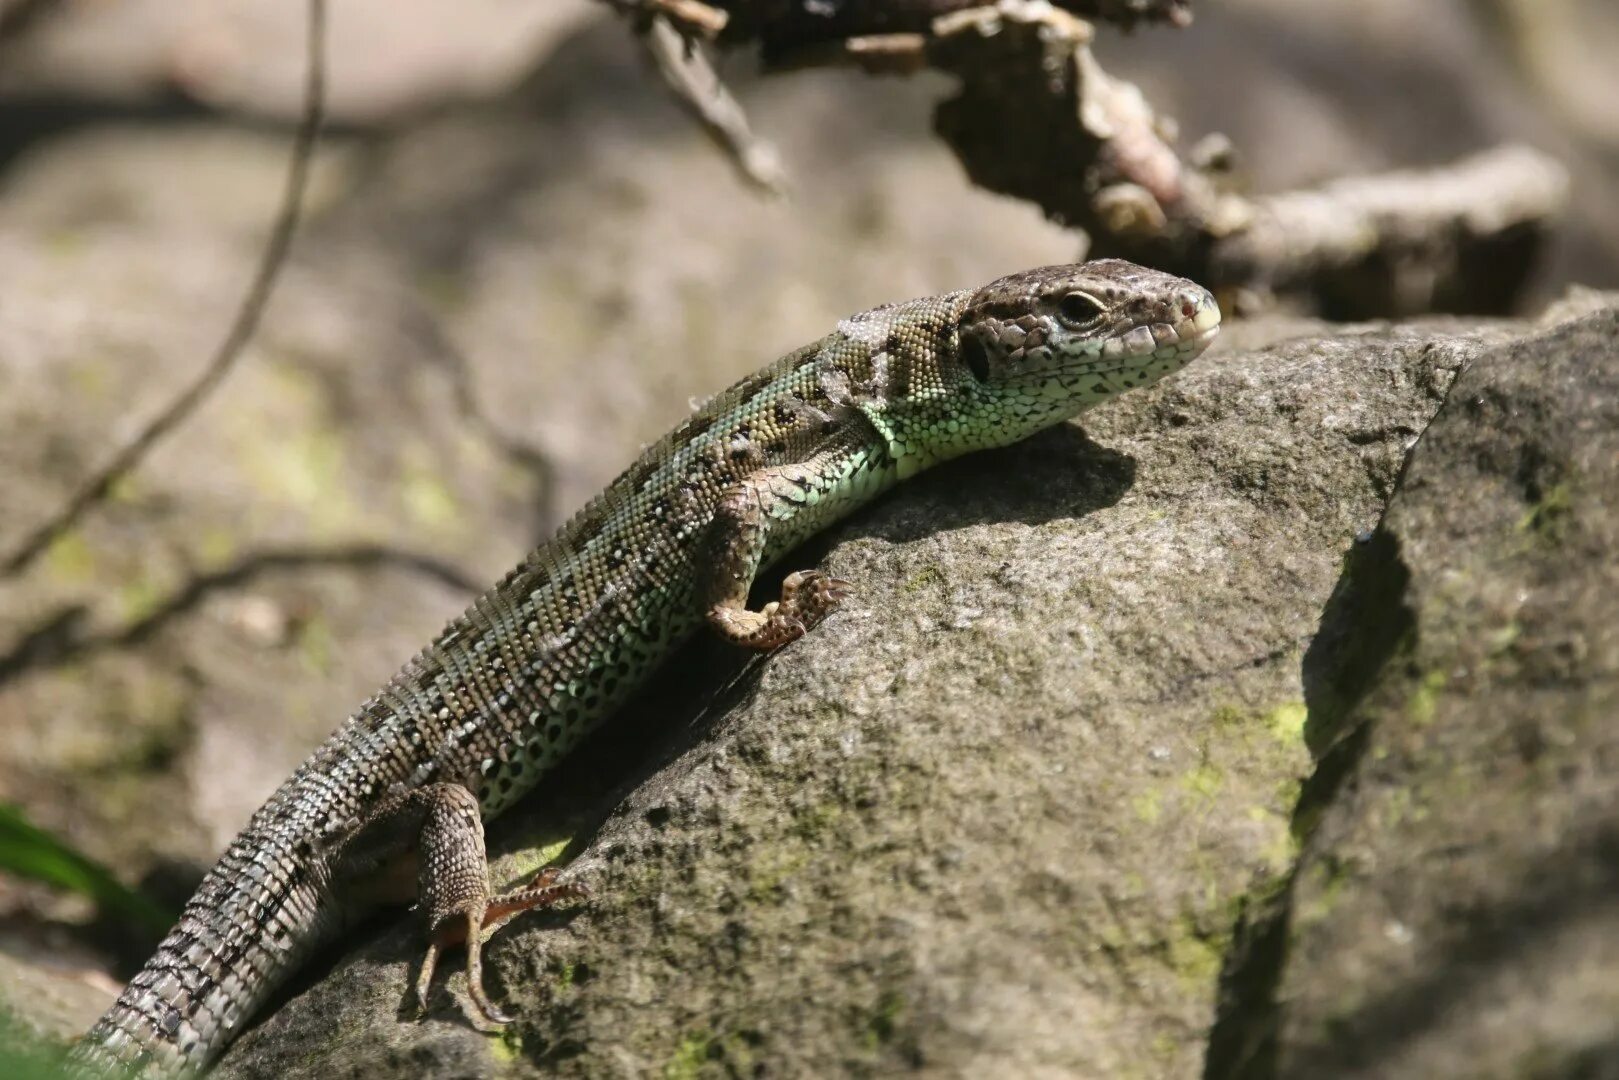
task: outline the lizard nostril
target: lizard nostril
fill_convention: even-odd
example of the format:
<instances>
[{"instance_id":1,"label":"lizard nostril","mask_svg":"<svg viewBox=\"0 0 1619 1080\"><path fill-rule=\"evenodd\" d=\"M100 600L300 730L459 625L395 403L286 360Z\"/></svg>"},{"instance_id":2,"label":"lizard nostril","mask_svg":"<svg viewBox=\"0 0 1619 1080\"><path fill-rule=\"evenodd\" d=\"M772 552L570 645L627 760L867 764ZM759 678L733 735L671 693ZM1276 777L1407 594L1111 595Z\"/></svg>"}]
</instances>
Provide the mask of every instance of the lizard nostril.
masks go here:
<instances>
[{"instance_id":1,"label":"lizard nostril","mask_svg":"<svg viewBox=\"0 0 1619 1080\"><path fill-rule=\"evenodd\" d=\"M1190 301L1184 301L1181 307L1181 312L1184 317L1191 318L1195 316L1196 312L1196 305Z\"/></svg>"}]
</instances>

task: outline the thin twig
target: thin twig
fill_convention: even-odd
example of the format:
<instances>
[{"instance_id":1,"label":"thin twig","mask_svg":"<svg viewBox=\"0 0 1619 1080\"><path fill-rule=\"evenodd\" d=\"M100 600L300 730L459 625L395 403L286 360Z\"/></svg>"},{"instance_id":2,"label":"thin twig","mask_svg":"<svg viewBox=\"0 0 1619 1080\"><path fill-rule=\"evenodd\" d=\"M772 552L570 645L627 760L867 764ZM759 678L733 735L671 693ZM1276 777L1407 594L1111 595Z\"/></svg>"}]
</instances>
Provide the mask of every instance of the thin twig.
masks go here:
<instances>
[{"instance_id":1,"label":"thin twig","mask_svg":"<svg viewBox=\"0 0 1619 1080\"><path fill-rule=\"evenodd\" d=\"M787 192L787 176L775 147L752 132L742 107L731 94L696 41L685 36L663 15L654 15L637 36L671 92L719 146L744 180L769 194L779 197Z\"/></svg>"},{"instance_id":2,"label":"thin twig","mask_svg":"<svg viewBox=\"0 0 1619 1080\"><path fill-rule=\"evenodd\" d=\"M308 0L308 58L303 115L295 137L281 206L254 278L227 333L201 375L114 456L112 460L86 480L57 512L36 528L0 563L0 576L15 576L108 494L109 490L139 464L152 447L181 424L229 373L256 330L298 227L314 147L322 119L325 87L325 0Z\"/></svg>"},{"instance_id":3,"label":"thin twig","mask_svg":"<svg viewBox=\"0 0 1619 1080\"><path fill-rule=\"evenodd\" d=\"M840 48L857 40L870 45L870 39L928 33L935 20L966 10L993 4L994 0L709 0L726 18L722 31L712 39L727 47L757 41L766 70L782 70L825 63L829 45ZM1192 22L1192 0L1050 0L1051 7L1087 19L1110 23L1128 31L1141 24L1163 24L1182 28ZM622 9L642 10L658 0L608 0Z\"/></svg>"}]
</instances>

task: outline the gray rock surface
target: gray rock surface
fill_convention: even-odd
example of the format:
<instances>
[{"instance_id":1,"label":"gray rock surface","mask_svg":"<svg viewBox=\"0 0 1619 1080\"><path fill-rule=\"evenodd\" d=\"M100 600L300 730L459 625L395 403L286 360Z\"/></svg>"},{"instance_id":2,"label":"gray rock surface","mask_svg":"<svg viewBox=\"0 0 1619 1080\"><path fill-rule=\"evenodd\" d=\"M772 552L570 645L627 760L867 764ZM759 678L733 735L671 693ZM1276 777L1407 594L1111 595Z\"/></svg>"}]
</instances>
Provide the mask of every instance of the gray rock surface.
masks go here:
<instances>
[{"instance_id":1,"label":"gray rock surface","mask_svg":"<svg viewBox=\"0 0 1619 1080\"><path fill-rule=\"evenodd\" d=\"M701 644L563 779L491 832L498 881L520 880L562 845L598 897L580 913L513 924L489 950L492 983L522 1018L503 1034L480 1032L463 1017L461 975L450 976L425 1023L403 1025L396 1015L419 944L415 924L400 919L344 956L237 1044L223 1061L222 1076L602 1075L881 1074L918 1067L934 1075L1195 1076L1202 1067L1236 930L1286 888L1294 871L1300 785L1315 775L1307 745L1314 669L1305 656L1356 540L1376 525L1408 451L1466 362L1536 364L1540 339L1490 353L1528 328L1434 325L1353 328L1266 324L1239 328L1168 386L1012 449L942 468L840 530L820 564L860 584L860 598L800 644L750 669ZM1330 1075L1340 1047L1293 1075Z\"/></svg>"},{"instance_id":2,"label":"gray rock surface","mask_svg":"<svg viewBox=\"0 0 1619 1080\"><path fill-rule=\"evenodd\" d=\"M1485 354L1463 375L1415 450L1379 531L1351 560L1304 667L1311 723L1335 741L1300 806L1299 827L1313 830L1287 889L1248 949L1237 949L1232 984L1240 988L1216 1075L1345 1076L1604 1077L1619 1075L1619 906L1619 563L1619 309L1611 309Z\"/></svg>"}]
</instances>

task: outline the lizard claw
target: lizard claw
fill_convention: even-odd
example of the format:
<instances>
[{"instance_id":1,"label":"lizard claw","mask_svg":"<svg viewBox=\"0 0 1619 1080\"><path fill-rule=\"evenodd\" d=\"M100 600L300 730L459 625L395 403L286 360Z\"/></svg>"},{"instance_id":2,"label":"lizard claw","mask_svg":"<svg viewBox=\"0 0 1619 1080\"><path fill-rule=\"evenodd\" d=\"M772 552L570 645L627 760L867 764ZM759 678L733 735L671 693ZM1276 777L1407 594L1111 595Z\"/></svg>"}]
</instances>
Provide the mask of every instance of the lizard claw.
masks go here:
<instances>
[{"instance_id":1,"label":"lizard claw","mask_svg":"<svg viewBox=\"0 0 1619 1080\"><path fill-rule=\"evenodd\" d=\"M397 1014L400 1020L414 1023L418 1023L426 1019L428 1012L425 1002L413 986L408 992Z\"/></svg>"},{"instance_id":2,"label":"lizard claw","mask_svg":"<svg viewBox=\"0 0 1619 1080\"><path fill-rule=\"evenodd\" d=\"M831 577L820 570L805 570L788 575L783 584L778 618L785 614L801 627L795 637L819 622L849 596L854 587L847 580Z\"/></svg>"},{"instance_id":3,"label":"lizard claw","mask_svg":"<svg viewBox=\"0 0 1619 1080\"><path fill-rule=\"evenodd\" d=\"M512 1023L514 1018L496 1006L488 999L480 980L474 978L473 973L469 972L468 988L470 997L484 1020L493 1025L502 1026Z\"/></svg>"}]
</instances>

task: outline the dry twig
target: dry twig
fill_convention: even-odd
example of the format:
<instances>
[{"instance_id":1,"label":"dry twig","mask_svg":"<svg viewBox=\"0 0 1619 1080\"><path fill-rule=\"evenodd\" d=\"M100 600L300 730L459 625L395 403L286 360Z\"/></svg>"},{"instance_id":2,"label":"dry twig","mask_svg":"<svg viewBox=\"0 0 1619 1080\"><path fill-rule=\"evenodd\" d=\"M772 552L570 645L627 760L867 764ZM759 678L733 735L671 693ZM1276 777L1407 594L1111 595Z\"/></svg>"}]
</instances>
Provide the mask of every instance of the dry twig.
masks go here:
<instances>
[{"instance_id":1,"label":"dry twig","mask_svg":"<svg viewBox=\"0 0 1619 1080\"><path fill-rule=\"evenodd\" d=\"M647 57L677 101L699 123L747 183L775 197L786 194L787 178L775 148L752 132L745 113L716 72L704 46L716 40L729 24L731 16L719 6L700 0L604 0L628 22Z\"/></svg>"},{"instance_id":2,"label":"dry twig","mask_svg":"<svg viewBox=\"0 0 1619 1080\"><path fill-rule=\"evenodd\" d=\"M957 74L961 91L936 109L936 127L981 187L1034 200L1054 219L1085 229L1092 239L1092 254L1121 256L1251 297L1289 293L1338 318L1410 314L1434 310L1497 312L1509 308L1533 264L1533 256L1567 202L1566 170L1543 154L1524 148L1499 149L1445 168L1340 180L1314 189L1258 197L1231 190L1223 168L1229 148L1207 149L1188 161L1173 148L1172 123L1155 112L1136 86L1107 75L1091 53L1091 25L1039 2L1003 1L941 18L917 44L929 65Z\"/></svg>"},{"instance_id":3,"label":"dry twig","mask_svg":"<svg viewBox=\"0 0 1619 1080\"><path fill-rule=\"evenodd\" d=\"M323 114L325 71L325 0L309 0L307 43L308 57L303 115L295 136L282 202L256 272L233 321L207 366L190 385L97 471L85 480L64 504L0 561L0 575L12 576L20 572L95 505L103 500L116 483L137 467L150 449L181 424L231 371L257 327L297 229L313 151Z\"/></svg>"},{"instance_id":4,"label":"dry twig","mask_svg":"<svg viewBox=\"0 0 1619 1080\"><path fill-rule=\"evenodd\" d=\"M815 62L815 53L849 40L864 37L929 32L935 19L984 4L987 0L711 0L728 18L720 42L730 44L759 41L767 66L778 68ZM1174 26L1190 25L1192 0L1050 0L1052 8L1130 29L1144 23L1162 23Z\"/></svg>"},{"instance_id":5,"label":"dry twig","mask_svg":"<svg viewBox=\"0 0 1619 1080\"><path fill-rule=\"evenodd\" d=\"M659 15L650 19L637 35L650 60L676 98L720 147L745 181L773 196L785 195L788 179L774 147L754 134L741 107L719 77L706 53L695 39L684 35L666 17Z\"/></svg>"}]
</instances>

